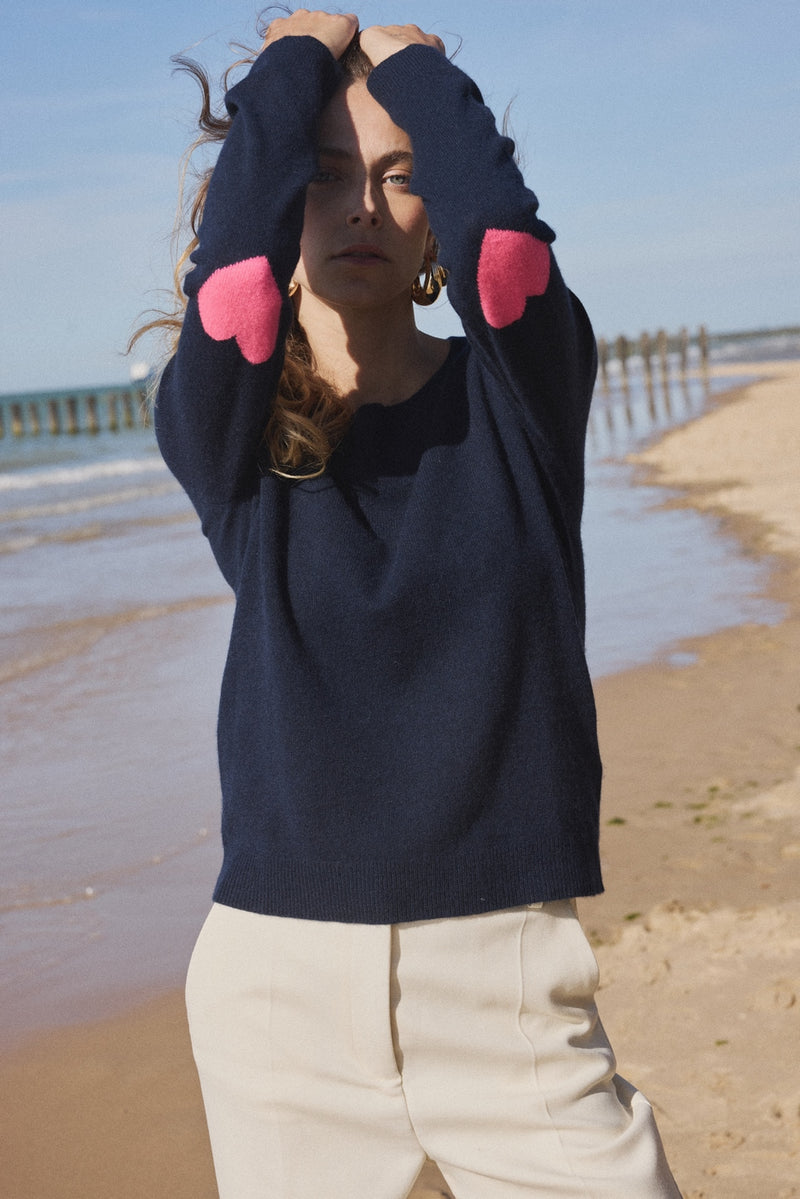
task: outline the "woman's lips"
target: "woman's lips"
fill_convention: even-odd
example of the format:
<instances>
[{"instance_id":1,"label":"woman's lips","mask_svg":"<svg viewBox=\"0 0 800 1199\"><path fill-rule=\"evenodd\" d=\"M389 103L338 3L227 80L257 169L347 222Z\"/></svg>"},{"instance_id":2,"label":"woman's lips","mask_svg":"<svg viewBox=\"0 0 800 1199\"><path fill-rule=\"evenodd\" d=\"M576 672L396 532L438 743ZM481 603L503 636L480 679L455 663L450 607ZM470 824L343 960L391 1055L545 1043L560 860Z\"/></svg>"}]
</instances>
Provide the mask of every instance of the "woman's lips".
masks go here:
<instances>
[{"instance_id":1,"label":"woman's lips","mask_svg":"<svg viewBox=\"0 0 800 1199\"><path fill-rule=\"evenodd\" d=\"M382 261L387 261L386 255L376 246L369 244L358 244L347 247L333 256L337 259L342 259L359 262Z\"/></svg>"}]
</instances>

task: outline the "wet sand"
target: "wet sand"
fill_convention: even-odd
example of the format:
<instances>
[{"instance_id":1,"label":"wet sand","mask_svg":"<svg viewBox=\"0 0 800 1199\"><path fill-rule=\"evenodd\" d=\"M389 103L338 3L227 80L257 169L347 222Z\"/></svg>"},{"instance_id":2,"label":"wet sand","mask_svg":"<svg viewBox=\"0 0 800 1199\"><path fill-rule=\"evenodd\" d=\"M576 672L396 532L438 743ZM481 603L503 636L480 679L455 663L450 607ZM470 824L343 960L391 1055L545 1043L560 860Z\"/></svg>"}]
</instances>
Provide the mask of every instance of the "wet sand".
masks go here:
<instances>
[{"instance_id":1,"label":"wet sand","mask_svg":"<svg viewBox=\"0 0 800 1199\"><path fill-rule=\"evenodd\" d=\"M800 449L800 362L736 367L763 380L718 402L713 411L636 456L644 477L668 485L667 503L688 503L712 512L737 535L746 554L772 555L771 594L787 605L787 618L778 626L748 625L682 645L688 665L658 663L599 680L597 697L606 776L602 844L607 892L580 909L601 964L600 1009L624 1074L640 1085L654 1102L667 1151L686 1199L784 1199L800 1195L800 897L800 492L796 483ZM5 1125L0 1165L3 1193L21 1199L210 1199L216 1192L180 995L172 992L103 1023L42 1033L0 1060ZM414 1199L448 1194L431 1169L415 1187Z\"/></svg>"}]
</instances>

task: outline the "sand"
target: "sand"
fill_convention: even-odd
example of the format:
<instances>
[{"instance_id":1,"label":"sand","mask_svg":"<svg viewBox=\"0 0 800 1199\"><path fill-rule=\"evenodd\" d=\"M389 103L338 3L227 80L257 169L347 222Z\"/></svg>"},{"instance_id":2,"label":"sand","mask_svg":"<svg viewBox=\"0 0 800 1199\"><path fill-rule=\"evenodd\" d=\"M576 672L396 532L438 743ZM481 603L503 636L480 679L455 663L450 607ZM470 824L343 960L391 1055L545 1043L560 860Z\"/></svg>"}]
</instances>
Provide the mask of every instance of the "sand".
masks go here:
<instances>
[{"instance_id":1,"label":"sand","mask_svg":"<svg viewBox=\"0 0 800 1199\"><path fill-rule=\"evenodd\" d=\"M761 380L718 401L713 411L635 457L645 478L666 485L665 502L694 504L737 533L744 553L771 556L770 593L785 604L786 618L776 626L742 626L682 646L687 664L676 668L674 658L599 681L597 696L606 777L602 840L607 893L580 906L601 966L600 1009L624 1074L640 1085L654 1103L667 1150L685 1199L784 1199L800 1195L800 662L800 362L740 367ZM216 1193L180 995L171 993L105 1023L44 1033L0 1060L4 1128L0 1153L0 1192L13 1199L213 1199ZM431 1166L415 1187L414 1199L450 1194Z\"/></svg>"}]
</instances>

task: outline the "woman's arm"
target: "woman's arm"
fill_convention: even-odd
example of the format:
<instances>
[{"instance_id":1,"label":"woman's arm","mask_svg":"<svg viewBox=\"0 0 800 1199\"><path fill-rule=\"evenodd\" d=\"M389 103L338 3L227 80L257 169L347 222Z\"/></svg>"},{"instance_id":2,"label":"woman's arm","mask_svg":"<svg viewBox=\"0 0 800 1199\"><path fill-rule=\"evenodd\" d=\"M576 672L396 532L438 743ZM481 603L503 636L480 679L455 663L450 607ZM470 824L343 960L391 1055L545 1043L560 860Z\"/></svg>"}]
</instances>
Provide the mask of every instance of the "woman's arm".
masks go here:
<instances>
[{"instance_id":1,"label":"woman's arm","mask_svg":"<svg viewBox=\"0 0 800 1199\"><path fill-rule=\"evenodd\" d=\"M513 143L498 133L494 119L471 80L445 58L430 38L425 42L413 35L411 27L364 31L360 43L377 65L367 83L372 94L410 136L414 155L413 190L422 196L434 232L440 243L442 264L450 270L448 293L470 340L485 364L532 421L533 430L549 445L573 455L581 452L595 371L594 337L582 307L566 288L550 248L555 234L537 215L538 200L525 185L513 157Z\"/></svg>"},{"instance_id":2,"label":"woman's arm","mask_svg":"<svg viewBox=\"0 0 800 1199\"><path fill-rule=\"evenodd\" d=\"M259 446L283 365L283 344L292 315L286 291L298 259L306 188L316 169L316 131L319 115L341 78L337 60L355 33L355 17L301 12L273 22L262 52L246 77L225 96L232 122L211 178L192 268L183 283L188 302L177 351L164 372L155 409L156 432L164 457L199 509L245 494L256 485Z\"/></svg>"}]
</instances>

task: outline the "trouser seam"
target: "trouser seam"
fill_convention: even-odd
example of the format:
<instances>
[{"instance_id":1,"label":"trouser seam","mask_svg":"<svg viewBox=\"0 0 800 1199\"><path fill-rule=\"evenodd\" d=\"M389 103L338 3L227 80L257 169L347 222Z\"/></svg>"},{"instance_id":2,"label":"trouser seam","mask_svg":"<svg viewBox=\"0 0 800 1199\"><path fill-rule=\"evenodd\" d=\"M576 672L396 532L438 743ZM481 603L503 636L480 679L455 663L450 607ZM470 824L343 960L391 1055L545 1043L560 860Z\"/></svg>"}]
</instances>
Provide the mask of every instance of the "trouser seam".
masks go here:
<instances>
[{"instance_id":1,"label":"trouser seam","mask_svg":"<svg viewBox=\"0 0 800 1199\"><path fill-rule=\"evenodd\" d=\"M521 914L517 942L519 990L517 1012L517 1026L530 1051L533 1071L537 1091L546 1110L551 1129L556 1135L564 1163L570 1175L581 1187L586 1199L592 1199L592 1194L586 1187L585 1181L575 1170L570 1156L565 1145L560 1127L553 1115L546 1089L541 1085L537 1050L532 1038L525 1030L522 1018L525 1001L525 975L523 942L526 925L532 914L531 909L525 909ZM540 911L536 911L535 915L543 918Z\"/></svg>"}]
</instances>

